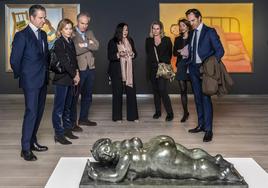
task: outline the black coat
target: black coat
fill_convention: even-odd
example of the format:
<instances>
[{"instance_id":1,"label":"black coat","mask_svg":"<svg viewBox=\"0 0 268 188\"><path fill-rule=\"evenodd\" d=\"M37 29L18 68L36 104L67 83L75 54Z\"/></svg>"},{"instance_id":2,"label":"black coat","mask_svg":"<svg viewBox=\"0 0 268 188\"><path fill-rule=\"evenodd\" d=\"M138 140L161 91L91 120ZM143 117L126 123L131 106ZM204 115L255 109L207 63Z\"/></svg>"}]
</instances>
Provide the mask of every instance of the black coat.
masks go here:
<instances>
[{"instance_id":1,"label":"black coat","mask_svg":"<svg viewBox=\"0 0 268 188\"><path fill-rule=\"evenodd\" d=\"M158 61L157 61L154 49L154 47L156 47L158 55L159 61L161 63L171 64L170 63L172 56L172 43L170 38L165 36L161 39L161 43L157 46L155 46L154 42L154 38L153 38L150 37L146 39L146 45L147 62L151 68L152 70L156 71L158 67Z\"/></svg>"},{"instance_id":2,"label":"black coat","mask_svg":"<svg viewBox=\"0 0 268 188\"><path fill-rule=\"evenodd\" d=\"M121 69L120 58L117 57L118 50L117 45L116 39L114 38L110 40L108 44L108 58L109 62L108 73L111 78L116 77L122 77ZM132 48L132 50L134 54L134 60L137 56L137 53L135 48L134 41L133 42L132 38L128 38L130 44Z\"/></svg>"},{"instance_id":3,"label":"black coat","mask_svg":"<svg viewBox=\"0 0 268 188\"><path fill-rule=\"evenodd\" d=\"M73 85L73 79L76 75L76 70L79 70L78 65L76 57L76 53L74 44L72 40L71 39L68 43L64 37L61 37L55 41L54 48L56 54L59 60L62 64L64 68L65 72L61 74L55 74L53 81L53 84L60 85L64 85L68 86Z\"/></svg>"},{"instance_id":4,"label":"black coat","mask_svg":"<svg viewBox=\"0 0 268 188\"><path fill-rule=\"evenodd\" d=\"M184 47L188 44L189 44L189 38L185 39L184 40L182 36L179 36L175 38L173 50L173 55L177 57L176 66L177 67L176 78L178 80L189 80L189 75L187 73L187 69L186 60L182 59L182 55L178 52L178 50L183 48Z\"/></svg>"}]
</instances>

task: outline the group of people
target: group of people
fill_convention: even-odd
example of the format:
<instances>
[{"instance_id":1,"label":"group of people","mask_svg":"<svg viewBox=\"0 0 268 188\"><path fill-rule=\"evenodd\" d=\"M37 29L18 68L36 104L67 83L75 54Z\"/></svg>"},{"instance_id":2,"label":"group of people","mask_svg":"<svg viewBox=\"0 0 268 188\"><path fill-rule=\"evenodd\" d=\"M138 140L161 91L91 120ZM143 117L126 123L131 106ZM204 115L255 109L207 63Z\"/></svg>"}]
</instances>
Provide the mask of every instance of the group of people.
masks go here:
<instances>
[{"instance_id":1,"label":"group of people","mask_svg":"<svg viewBox=\"0 0 268 188\"><path fill-rule=\"evenodd\" d=\"M181 91L181 99L184 112L181 122L185 122L189 116L187 105L187 81L191 82L194 94L198 118L198 126L188 132L195 133L205 131L204 142L212 141L212 105L210 97L202 93L200 66L206 58L213 55L220 60L224 53L223 47L215 30L203 24L201 13L196 9L191 9L186 12L187 19L179 19L180 36L175 39L173 50L171 39L164 34L163 24L159 21L153 22L150 29L150 35L146 40L146 48L147 62L150 68L150 76L153 90L155 110L153 118L158 119L161 115L161 101L163 102L166 112L166 121L173 121L174 114L167 89L168 80L161 77L156 77L158 63L170 64L172 54L177 57L177 71L176 75ZM90 121L88 117L92 99L92 93L95 75L94 51L99 50L99 43L92 31L87 29L91 18L87 13L83 12L78 14L76 27L70 19L64 18L59 22L57 30L57 39L54 44L53 49L64 71L60 73L55 73L52 82L55 87L55 92L52 116L52 121L55 132L54 141L63 144L73 144L69 139L77 139L73 132L83 131L79 125L96 126L96 122ZM34 161L38 159L32 151L47 151L48 147L38 143L36 136L39 125L41 121L45 105L49 72L50 51L49 53L46 33L41 29L45 22L46 14L45 8L40 5L32 5L29 10L30 24L24 29L16 33L13 41L10 62L15 78L19 78L19 84L23 91L25 99L25 113L22 128L21 149L21 157L28 161ZM124 90L127 97L127 120L139 122L134 73L134 60L137 56L133 39L129 35L127 23L121 23L116 26L115 34L108 44L108 57L109 63L108 72L112 85L112 120L122 122L122 103ZM77 115L77 104L81 93L81 106L79 119Z\"/></svg>"}]
</instances>

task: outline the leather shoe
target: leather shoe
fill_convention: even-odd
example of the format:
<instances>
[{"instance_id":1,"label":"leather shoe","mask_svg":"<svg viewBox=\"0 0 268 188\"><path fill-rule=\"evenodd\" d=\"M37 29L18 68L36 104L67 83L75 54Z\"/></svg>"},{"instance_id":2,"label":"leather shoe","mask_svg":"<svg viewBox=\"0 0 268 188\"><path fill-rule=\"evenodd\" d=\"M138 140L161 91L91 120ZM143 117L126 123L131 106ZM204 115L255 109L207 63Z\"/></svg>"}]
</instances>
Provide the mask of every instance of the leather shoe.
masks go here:
<instances>
[{"instance_id":1,"label":"leather shoe","mask_svg":"<svg viewBox=\"0 0 268 188\"><path fill-rule=\"evenodd\" d=\"M189 133L196 133L204 131L202 127L200 126L198 126L192 129L188 130Z\"/></svg>"},{"instance_id":2,"label":"leather shoe","mask_svg":"<svg viewBox=\"0 0 268 188\"><path fill-rule=\"evenodd\" d=\"M79 125L90 126L97 126L97 123L89 120L87 119L85 120L79 120L78 123Z\"/></svg>"},{"instance_id":3,"label":"leather shoe","mask_svg":"<svg viewBox=\"0 0 268 188\"><path fill-rule=\"evenodd\" d=\"M82 132L83 130L79 125L75 124L72 129L73 132Z\"/></svg>"},{"instance_id":4,"label":"leather shoe","mask_svg":"<svg viewBox=\"0 0 268 188\"><path fill-rule=\"evenodd\" d=\"M24 159L24 160L29 161L36 161L37 159L37 157L33 154L31 150L27 151L23 151L22 149L21 153L21 157L25 158Z\"/></svg>"},{"instance_id":5,"label":"leather shoe","mask_svg":"<svg viewBox=\"0 0 268 188\"><path fill-rule=\"evenodd\" d=\"M206 131L203 139L203 142L208 142L212 141L213 135L212 131Z\"/></svg>"},{"instance_id":6,"label":"leather shoe","mask_svg":"<svg viewBox=\"0 0 268 188\"><path fill-rule=\"evenodd\" d=\"M42 152L43 151L47 151L48 149L48 147L47 146L43 146L41 145L36 142L32 144L31 149L33 151Z\"/></svg>"},{"instance_id":7,"label":"leather shoe","mask_svg":"<svg viewBox=\"0 0 268 188\"><path fill-rule=\"evenodd\" d=\"M153 116L153 119L157 119L161 117L161 113L160 112L156 112Z\"/></svg>"}]
</instances>

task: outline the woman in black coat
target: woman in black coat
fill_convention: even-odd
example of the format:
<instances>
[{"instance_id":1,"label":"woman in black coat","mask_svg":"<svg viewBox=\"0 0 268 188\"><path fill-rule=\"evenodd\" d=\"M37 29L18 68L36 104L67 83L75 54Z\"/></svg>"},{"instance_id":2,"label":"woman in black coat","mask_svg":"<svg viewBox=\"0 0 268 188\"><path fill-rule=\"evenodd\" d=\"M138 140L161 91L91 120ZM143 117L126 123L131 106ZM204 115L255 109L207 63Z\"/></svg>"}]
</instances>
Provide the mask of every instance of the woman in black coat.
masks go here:
<instances>
[{"instance_id":1,"label":"woman in black coat","mask_svg":"<svg viewBox=\"0 0 268 188\"><path fill-rule=\"evenodd\" d=\"M152 23L151 28L150 37L146 39L146 50L148 67L150 67L150 78L152 83L154 98L155 109L155 113L153 116L154 119L158 119L161 115L161 98L164 105L166 112L167 112L166 121L172 121L173 119L173 111L167 89L167 84L168 80L161 77L157 78L156 79L156 75L158 67L158 63L163 63L170 64L171 59L172 55L172 44L170 38L166 36L164 36L164 32L163 25L160 21L156 21Z\"/></svg>"},{"instance_id":2,"label":"woman in black coat","mask_svg":"<svg viewBox=\"0 0 268 188\"><path fill-rule=\"evenodd\" d=\"M77 139L78 137L72 134L72 124L70 120L71 112L71 105L73 101L75 92L75 86L77 86L80 80L79 75L78 67L74 43L72 42L71 37L73 29L73 23L68 19L64 19L59 22L57 31L58 35L58 39L55 41L54 48L55 53L60 62L63 68L64 72L59 74L60 73L55 73L53 80L53 85L55 85L55 90L54 103L52 115L52 121L55 132L55 137L54 135L55 142L58 142L62 144L73 144L65 137L72 139Z\"/></svg>"},{"instance_id":3,"label":"woman in black coat","mask_svg":"<svg viewBox=\"0 0 268 188\"><path fill-rule=\"evenodd\" d=\"M133 121L138 122L139 117L138 116L136 90L134 78L134 68L132 60L136 58L137 54L132 38L128 34L128 25L125 23L121 23L117 25L114 37L109 41L108 46L108 58L110 62L109 65L108 73L111 79L112 87L112 120L120 122L122 121L122 108L123 90L125 90L127 98L127 121Z\"/></svg>"},{"instance_id":4,"label":"woman in black coat","mask_svg":"<svg viewBox=\"0 0 268 188\"><path fill-rule=\"evenodd\" d=\"M187 66L185 63L186 56L182 56L184 55L188 55L183 53L187 53L188 49L189 37L189 31L191 28L191 26L188 20L184 19L180 19L178 22L180 34L179 36L175 38L175 40L173 50L173 55L177 57L177 61L176 64L177 68L176 79L178 80L181 93L181 101L183 108L184 113L181 122L184 122L188 119L189 115L187 104L188 99L187 94L187 81L190 81L189 76L187 72Z\"/></svg>"}]
</instances>

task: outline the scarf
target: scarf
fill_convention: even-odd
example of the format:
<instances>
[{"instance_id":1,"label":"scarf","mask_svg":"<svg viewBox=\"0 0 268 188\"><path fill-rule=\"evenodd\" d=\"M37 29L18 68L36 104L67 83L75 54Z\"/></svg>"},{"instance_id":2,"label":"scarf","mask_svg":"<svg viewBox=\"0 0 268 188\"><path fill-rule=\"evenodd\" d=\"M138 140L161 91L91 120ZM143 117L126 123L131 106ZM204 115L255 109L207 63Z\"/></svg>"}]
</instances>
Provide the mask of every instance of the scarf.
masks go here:
<instances>
[{"instance_id":1,"label":"scarf","mask_svg":"<svg viewBox=\"0 0 268 188\"><path fill-rule=\"evenodd\" d=\"M128 40L126 39L118 44L117 45L118 51L119 53L123 51L124 53L125 51L127 55L123 57L120 57L121 71L122 77L122 81L127 83L125 84L130 87L133 87L133 83L132 60L132 55L133 53L132 48Z\"/></svg>"}]
</instances>

